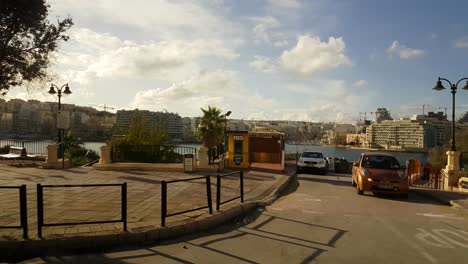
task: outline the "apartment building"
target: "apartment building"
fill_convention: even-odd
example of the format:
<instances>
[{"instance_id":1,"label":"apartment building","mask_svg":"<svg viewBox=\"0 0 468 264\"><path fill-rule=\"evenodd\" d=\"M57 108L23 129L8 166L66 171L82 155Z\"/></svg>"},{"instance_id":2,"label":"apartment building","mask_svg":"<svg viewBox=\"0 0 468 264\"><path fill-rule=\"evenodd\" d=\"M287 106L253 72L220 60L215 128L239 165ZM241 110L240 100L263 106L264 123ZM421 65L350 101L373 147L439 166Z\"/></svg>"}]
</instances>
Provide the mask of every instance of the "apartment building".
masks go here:
<instances>
[{"instance_id":1,"label":"apartment building","mask_svg":"<svg viewBox=\"0 0 468 264\"><path fill-rule=\"evenodd\" d=\"M158 129L167 133L171 140L181 140L183 137L183 124L181 118L177 113L159 112L154 112L146 110L140 110L137 109L133 110L121 110L117 111L116 115L115 134L124 134L128 133L129 128L133 121L136 116L141 116L143 119L148 129Z\"/></svg>"},{"instance_id":2,"label":"apartment building","mask_svg":"<svg viewBox=\"0 0 468 264\"><path fill-rule=\"evenodd\" d=\"M387 149L426 149L447 143L450 138L450 125L449 121L431 117L417 115L409 119L393 120L384 120L380 123L374 123L367 128L366 135L369 148L370 147L379 147Z\"/></svg>"}]
</instances>

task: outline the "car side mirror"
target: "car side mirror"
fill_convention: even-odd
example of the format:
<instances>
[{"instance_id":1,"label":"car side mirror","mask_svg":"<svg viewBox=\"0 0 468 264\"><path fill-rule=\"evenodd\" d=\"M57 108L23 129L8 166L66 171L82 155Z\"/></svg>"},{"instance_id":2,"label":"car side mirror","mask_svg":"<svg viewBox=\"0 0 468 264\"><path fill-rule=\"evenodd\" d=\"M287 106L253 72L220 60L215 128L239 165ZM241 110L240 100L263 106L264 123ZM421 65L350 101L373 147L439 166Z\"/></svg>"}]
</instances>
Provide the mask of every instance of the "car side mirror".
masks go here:
<instances>
[{"instance_id":1,"label":"car side mirror","mask_svg":"<svg viewBox=\"0 0 468 264\"><path fill-rule=\"evenodd\" d=\"M359 166L359 163L357 162L353 162L353 167L355 167Z\"/></svg>"}]
</instances>

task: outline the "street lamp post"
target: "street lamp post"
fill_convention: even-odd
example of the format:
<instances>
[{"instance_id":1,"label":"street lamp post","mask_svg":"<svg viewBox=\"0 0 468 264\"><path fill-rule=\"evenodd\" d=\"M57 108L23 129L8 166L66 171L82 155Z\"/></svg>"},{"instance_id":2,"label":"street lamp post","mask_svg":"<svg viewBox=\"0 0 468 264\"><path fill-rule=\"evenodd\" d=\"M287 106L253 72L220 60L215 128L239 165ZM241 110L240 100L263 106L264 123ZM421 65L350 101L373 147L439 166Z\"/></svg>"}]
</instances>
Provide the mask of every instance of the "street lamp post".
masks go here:
<instances>
[{"instance_id":1,"label":"street lamp post","mask_svg":"<svg viewBox=\"0 0 468 264\"><path fill-rule=\"evenodd\" d=\"M224 129L224 150L223 148L224 154L224 162L225 168L227 164L226 159L226 153L228 149L227 142L227 117L231 115L232 112L231 111L227 111L224 116L224 122L225 120Z\"/></svg>"},{"instance_id":2,"label":"street lamp post","mask_svg":"<svg viewBox=\"0 0 468 264\"><path fill-rule=\"evenodd\" d=\"M453 84L447 79L439 77L436 86L432 89L439 91L446 89L443 85L442 81L449 83L452 95L452 138L451 151L456 151L455 134L455 95L457 91L459 85L461 81L466 80L467 80L466 85L461 89L468 90L468 78L463 78L457 81L456 84Z\"/></svg>"},{"instance_id":3,"label":"street lamp post","mask_svg":"<svg viewBox=\"0 0 468 264\"><path fill-rule=\"evenodd\" d=\"M66 95L71 94L71 92L67 82L67 84L62 85L60 88L57 86L53 84L52 83L48 93L52 95L53 95L57 94L58 98L58 113L60 113L61 109L61 99L62 93ZM62 140L62 130L59 128L57 128L57 143L60 143ZM58 152L61 153L61 151ZM62 91L63 89L63 93Z\"/></svg>"}]
</instances>

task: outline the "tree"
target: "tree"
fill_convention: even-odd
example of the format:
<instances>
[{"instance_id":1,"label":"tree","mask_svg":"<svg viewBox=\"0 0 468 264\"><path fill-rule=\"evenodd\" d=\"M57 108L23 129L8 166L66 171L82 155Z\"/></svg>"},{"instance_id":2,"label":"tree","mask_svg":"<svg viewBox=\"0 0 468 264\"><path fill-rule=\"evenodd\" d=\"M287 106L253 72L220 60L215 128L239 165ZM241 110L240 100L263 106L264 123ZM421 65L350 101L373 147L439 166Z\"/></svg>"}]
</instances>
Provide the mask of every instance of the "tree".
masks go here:
<instances>
[{"instance_id":1,"label":"tree","mask_svg":"<svg viewBox=\"0 0 468 264\"><path fill-rule=\"evenodd\" d=\"M456 122L461 125L465 123L468 123L468 111Z\"/></svg>"},{"instance_id":2,"label":"tree","mask_svg":"<svg viewBox=\"0 0 468 264\"><path fill-rule=\"evenodd\" d=\"M35 80L43 80L48 76L47 71L50 54L57 50L59 41L66 41L70 38L64 33L73 25L72 19L69 17L62 20L57 19L56 25L49 22L47 18L49 6L45 0L1 0L0 6L0 94L5 95L11 87Z\"/></svg>"},{"instance_id":3,"label":"tree","mask_svg":"<svg viewBox=\"0 0 468 264\"><path fill-rule=\"evenodd\" d=\"M200 121L199 129L198 130L204 146L210 149L218 145L223 139L224 128L225 116L221 114L221 110L215 107L208 106L208 109L201 108L203 115Z\"/></svg>"}]
</instances>

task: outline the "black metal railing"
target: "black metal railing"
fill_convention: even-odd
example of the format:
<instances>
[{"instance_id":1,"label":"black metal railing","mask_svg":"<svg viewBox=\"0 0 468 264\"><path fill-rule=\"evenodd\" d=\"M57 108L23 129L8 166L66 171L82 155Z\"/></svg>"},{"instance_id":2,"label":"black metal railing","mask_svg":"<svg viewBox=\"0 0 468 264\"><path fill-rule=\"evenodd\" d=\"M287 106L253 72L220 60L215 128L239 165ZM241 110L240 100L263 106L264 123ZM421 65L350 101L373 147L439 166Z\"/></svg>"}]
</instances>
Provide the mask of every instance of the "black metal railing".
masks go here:
<instances>
[{"instance_id":1,"label":"black metal railing","mask_svg":"<svg viewBox=\"0 0 468 264\"><path fill-rule=\"evenodd\" d=\"M45 185L37 184L37 206L38 228L38 237L42 239L42 227L53 226L79 225L90 224L94 224L113 223L122 222L124 231L127 231L127 183L125 182L121 184L98 184L76 185ZM55 223L44 223L44 213L43 190L45 188L65 188L88 187L118 187L119 185L121 188L121 219L117 220L105 220L97 221L77 222Z\"/></svg>"},{"instance_id":2,"label":"black metal railing","mask_svg":"<svg viewBox=\"0 0 468 264\"><path fill-rule=\"evenodd\" d=\"M196 148L190 147L179 146L171 145L116 145L112 147L111 156L112 162L131 162L154 163L182 163L184 158L184 154L192 154L196 155Z\"/></svg>"},{"instance_id":3,"label":"black metal railing","mask_svg":"<svg viewBox=\"0 0 468 264\"><path fill-rule=\"evenodd\" d=\"M186 179L175 180L169 181L162 181L161 184L161 227L165 227L167 217L178 215L198 210L209 209L209 213L212 214L212 204L211 187L210 176L200 176L202 177L197 177ZM167 184L181 182L185 182L197 180L201 179L205 179L206 181L207 202L207 206L204 206L196 208L169 214L167 212Z\"/></svg>"},{"instance_id":4,"label":"black metal railing","mask_svg":"<svg viewBox=\"0 0 468 264\"><path fill-rule=\"evenodd\" d=\"M25 140L27 141L21 140L0 139L0 149L1 147L10 146L15 146L22 147L26 149L27 154L42 155L46 155L47 153L47 146L53 142L49 141L40 141L42 140L33 141Z\"/></svg>"},{"instance_id":5,"label":"black metal railing","mask_svg":"<svg viewBox=\"0 0 468 264\"><path fill-rule=\"evenodd\" d=\"M20 225L18 226L0 226L0 229L23 229L23 238L26 239L28 238L28 230L27 209L27 202L26 185L23 185L19 186L0 186L0 189L18 189L19 191L20 213Z\"/></svg>"},{"instance_id":6,"label":"black metal railing","mask_svg":"<svg viewBox=\"0 0 468 264\"><path fill-rule=\"evenodd\" d=\"M227 203L240 198L242 204L244 201L244 186L243 171L241 170L242 171L237 171L220 175L217 175L217 182L216 186L217 190L216 195L216 210L219 211L220 209L220 205ZM240 195L229 199L225 201L221 201L221 179L224 177L236 175L237 174L239 174L240 184Z\"/></svg>"}]
</instances>

